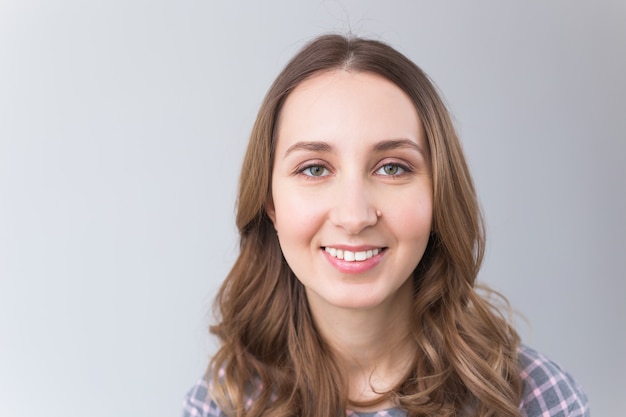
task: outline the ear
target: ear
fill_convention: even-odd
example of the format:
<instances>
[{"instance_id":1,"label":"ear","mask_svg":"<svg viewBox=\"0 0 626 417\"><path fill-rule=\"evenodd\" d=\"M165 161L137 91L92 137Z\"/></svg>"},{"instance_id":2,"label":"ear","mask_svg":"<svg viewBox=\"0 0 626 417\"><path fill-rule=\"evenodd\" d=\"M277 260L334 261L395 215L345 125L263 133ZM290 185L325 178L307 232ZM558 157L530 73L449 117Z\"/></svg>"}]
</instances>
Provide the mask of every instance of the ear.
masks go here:
<instances>
[{"instance_id":1,"label":"ear","mask_svg":"<svg viewBox=\"0 0 626 417\"><path fill-rule=\"evenodd\" d=\"M275 228L276 218L275 209L272 197L271 198L271 194L267 199L264 207L266 212L274 225L274 229Z\"/></svg>"}]
</instances>

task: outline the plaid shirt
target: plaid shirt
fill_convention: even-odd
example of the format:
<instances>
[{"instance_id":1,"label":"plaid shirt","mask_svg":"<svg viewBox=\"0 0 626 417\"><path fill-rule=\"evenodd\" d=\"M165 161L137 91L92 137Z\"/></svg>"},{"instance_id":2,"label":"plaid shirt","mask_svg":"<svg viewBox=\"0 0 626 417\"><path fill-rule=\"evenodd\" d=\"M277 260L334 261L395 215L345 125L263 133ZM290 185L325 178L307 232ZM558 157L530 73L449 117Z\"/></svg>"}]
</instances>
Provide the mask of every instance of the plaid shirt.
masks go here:
<instances>
[{"instance_id":1,"label":"plaid shirt","mask_svg":"<svg viewBox=\"0 0 626 417\"><path fill-rule=\"evenodd\" d=\"M520 409L523 417L589 417L589 410L586 396L574 379L557 365L539 353L523 345L519 350L520 373L523 383L523 394ZM226 417L219 408L215 402L208 397L208 388L205 380L201 378L188 394L183 403L183 417ZM406 411L396 408L370 413L347 411L347 417L406 417Z\"/></svg>"}]
</instances>

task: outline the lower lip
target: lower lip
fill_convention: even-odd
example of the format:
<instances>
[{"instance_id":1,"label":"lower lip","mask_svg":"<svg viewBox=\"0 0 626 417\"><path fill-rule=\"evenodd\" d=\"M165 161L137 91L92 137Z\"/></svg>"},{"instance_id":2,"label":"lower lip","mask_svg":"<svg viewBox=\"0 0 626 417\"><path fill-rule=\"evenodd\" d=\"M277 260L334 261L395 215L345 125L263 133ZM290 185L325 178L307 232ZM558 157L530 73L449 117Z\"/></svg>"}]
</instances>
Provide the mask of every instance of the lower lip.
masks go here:
<instances>
[{"instance_id":1,"label":"lower lip","mask_svg":"<svg viewBox=\"0 0 626 417\"><path fill-rule=\"evenodd\" d=\"M387 251L383 250L376 255L363 261L347 261L336 258L331 255L323 249L321 250L328 262L336 269L341 272L347 274L357 274L366 272L376 266L382 260L382 256Z\"/></svg>"}]
</instances>

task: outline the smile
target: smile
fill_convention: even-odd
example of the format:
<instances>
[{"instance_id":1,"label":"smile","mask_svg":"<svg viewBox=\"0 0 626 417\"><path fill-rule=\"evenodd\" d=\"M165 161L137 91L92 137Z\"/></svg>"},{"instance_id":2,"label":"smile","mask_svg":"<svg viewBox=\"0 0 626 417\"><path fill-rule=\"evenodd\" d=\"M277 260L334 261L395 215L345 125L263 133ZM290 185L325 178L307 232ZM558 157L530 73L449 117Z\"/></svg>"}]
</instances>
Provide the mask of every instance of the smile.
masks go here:
<instances>
[{"instance_id":1,"label":"smile","mask_svg":"<svg viewBox=\"0 0 626 417\"><path fill-rule=\"evenodd\" d=\"M379 254L383 250L378 248L365 251L356 251L356 252L328 247L324 247L324 250L333 257L337 259L343 260L349 262L357 262L364 261L373 257Z\"/></svg>"}]
</instances>

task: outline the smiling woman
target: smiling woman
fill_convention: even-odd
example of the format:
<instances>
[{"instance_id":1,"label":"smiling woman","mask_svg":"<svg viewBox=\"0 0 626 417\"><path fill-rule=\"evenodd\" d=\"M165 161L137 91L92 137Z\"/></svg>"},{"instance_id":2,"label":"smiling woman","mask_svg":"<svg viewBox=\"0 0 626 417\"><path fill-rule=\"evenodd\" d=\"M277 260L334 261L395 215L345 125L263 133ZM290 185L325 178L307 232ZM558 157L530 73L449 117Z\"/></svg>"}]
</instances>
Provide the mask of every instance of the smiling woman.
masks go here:
<instances>
[{"instance_id":1,"label":"smiling woman","mask_svg":"<svg viewBox=\"0 0 626 417\"><path fill-rule=\"evenodd\" d=\"M420 119L408 96L394 84L379 76L368 73L337 70L316 75L300 84L286 100L276 131L276 148L272 179L272 198L266 208L277 232L284 257L293 272L305 289L309 305L320 331L332 338L323 328L324 317L337 317L345 308L362 309L381 317L400 316L396 309L407 309L410 305L410 298L401 303L397 298L406 298L407 291L397 292L412 274L423 254L430 236L432 213L432 184L427 155L422 151L427 145Z\"/></svg>"},{"instance_id":2,"label":"smiling woman","mask_svg":"<svg viewBox=\"0 0 626 417\"><path fill-rule=\"evenodd\" d=\"M184 404L185 416L401 416L588 416L586 397L572 378L551 361L520 343L517 333L494 306L474 290L484 248L483 228L473 184L448 112L428 77L411 61L387 45L374 41L330 35L316 39L293 58L271 87L260 109L244 161L239 191L237 221L240 234L240 255L218 294L219 322L210 329L222 342L204 378L189 392Z\"/></svg>"}]
</instances>

